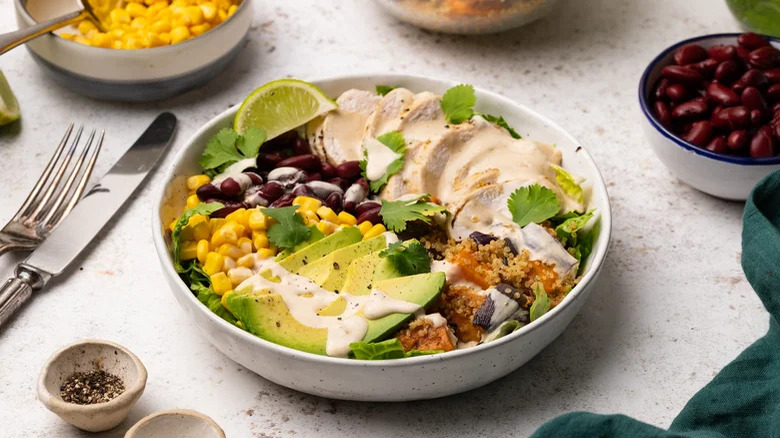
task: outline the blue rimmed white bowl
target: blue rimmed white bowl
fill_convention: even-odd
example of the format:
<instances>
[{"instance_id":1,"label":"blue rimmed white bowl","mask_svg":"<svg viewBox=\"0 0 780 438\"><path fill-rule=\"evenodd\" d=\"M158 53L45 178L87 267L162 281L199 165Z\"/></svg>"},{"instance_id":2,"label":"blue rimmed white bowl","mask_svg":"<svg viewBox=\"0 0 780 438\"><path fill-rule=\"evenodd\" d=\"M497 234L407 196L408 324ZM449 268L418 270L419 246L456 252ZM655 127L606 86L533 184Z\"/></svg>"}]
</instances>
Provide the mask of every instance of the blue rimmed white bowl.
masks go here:
<instances>
[{"instance_id":1,"label":"blue rimmed white bowl","mask_svg":"<svg viewBox=\"0 0 780 438\"><path fill-rule=\"evenodd\" d=\"M734 156L714 153L684 140L662 125L653 113L650 97L655 85L661 77L661 70L664 66L674 64L673 55L677 48L690 43L695 43L707 48L720 44L735 44L739 33L724 33L696 37L679 42L663 50L648 66L641 77L638 91L640 107L644 115L643 128L648 141L658 157L681 181L701 191L717 197L729 200L745 200L756 183L768 174L780 169L780 156L765 158L755 158ZM774 46L780 48L780 39L765 36Z\"/></svg>"},{"instance_id":2,"label":"blue rimmed white bowl","mask_svg":"<svg viewBox=\"0 0 780 438\"><path fill-rule=\"evenodd\" d=\"M125 101L148 101L165 99L195 88L212 79L228 65L240 52L252 21L252 0L243 0L233 15L218 26L199 36L177 44L152 48L133 50L120 50L87 46L50 34L39 37L25 44L34 59L49 76L62 85L80 94L99 99ZM28 27L42 20L58 16L79 9L78 1L52 0L15 0L16 21L20 28Z\"/></svg>"}]
</instances>

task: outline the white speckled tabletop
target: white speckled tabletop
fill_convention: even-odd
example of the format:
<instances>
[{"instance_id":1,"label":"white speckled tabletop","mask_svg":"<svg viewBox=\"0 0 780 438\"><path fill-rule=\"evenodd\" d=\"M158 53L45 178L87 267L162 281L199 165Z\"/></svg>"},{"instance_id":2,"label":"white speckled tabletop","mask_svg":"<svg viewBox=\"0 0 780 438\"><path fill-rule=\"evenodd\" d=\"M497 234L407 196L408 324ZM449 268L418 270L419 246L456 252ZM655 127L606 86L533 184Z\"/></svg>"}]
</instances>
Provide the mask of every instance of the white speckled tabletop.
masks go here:
<instances>
[{"instance_id":1,"label":"white speckled tabletop","mask_svg":"<svg viewBox=\"0 0 780 438\"><path fill-rule=\"evenodd\" d=\"M200 126L267 80L290 76L303 78L357 72L415 73L453 79L496 91L539 110L564 126L592 152L609 187L614 213L613 242L599 286L566 332L522 369L481 389L438 400L398 404L379 404L332 401L304 395L272 384L227 359L203 339L175 302L161 274L150 236L150 208L160 177L155 174L70 271L33 299L0 334L0 437L121 437L134 422L155 410L191 408L213 417L231 437L334 436L526 436L547 420L570 410L623 413L660 426L668 426L685 402L743 349L766 331L768 318L739 267L742 204L716 200L679 183L654 156L640 131L636 89L641 72L658 50L693 35L739 30L723 1L564 0L545 20L496 36L462 37L434 34L394 21L367 0L256 1L254 26L240 58L207 86L169 101L151 104L126 104L95 101L76 95L47 79L23 47L0 57L0 64L22 105L22 123L0 129L0 223L6 223L23 200L70 120L107 129L107 141L96 173L102 175L160 110L173 110L181 121L176 149ZM46 358L62 345L87 337L108 339L127 346L143 360L150 372L147 390L124 424L112 431L93 436L66 425L34 398L37 375ZM0 0L0 32L15 30L12 0ZM12 255L0 258L0 273L5 274L20 257Z\"/></svg>"}]
</instances>

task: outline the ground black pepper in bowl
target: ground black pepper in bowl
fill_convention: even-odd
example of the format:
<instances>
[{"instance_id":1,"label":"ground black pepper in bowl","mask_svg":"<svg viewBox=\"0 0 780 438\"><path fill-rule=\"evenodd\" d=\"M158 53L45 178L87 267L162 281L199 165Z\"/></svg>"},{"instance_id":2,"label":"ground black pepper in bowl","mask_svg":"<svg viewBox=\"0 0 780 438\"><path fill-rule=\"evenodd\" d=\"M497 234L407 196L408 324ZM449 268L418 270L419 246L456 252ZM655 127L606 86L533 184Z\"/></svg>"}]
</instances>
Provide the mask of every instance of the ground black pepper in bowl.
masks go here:
<instances>
[{"instance_id":1,"label":"ground black pepper in bowl","mask_svg":"<svg viewBox=\"0 0 780 438\"><path fill-rule=\"evenodd\" d=\"M102 403L110 401L123 393L125 390L124 381L119 377L103 370L96 370L85 373L79 372L75 373L65 380L60 389L60 394L63 401L81 405Z\"/></svg>"}]
</instances>

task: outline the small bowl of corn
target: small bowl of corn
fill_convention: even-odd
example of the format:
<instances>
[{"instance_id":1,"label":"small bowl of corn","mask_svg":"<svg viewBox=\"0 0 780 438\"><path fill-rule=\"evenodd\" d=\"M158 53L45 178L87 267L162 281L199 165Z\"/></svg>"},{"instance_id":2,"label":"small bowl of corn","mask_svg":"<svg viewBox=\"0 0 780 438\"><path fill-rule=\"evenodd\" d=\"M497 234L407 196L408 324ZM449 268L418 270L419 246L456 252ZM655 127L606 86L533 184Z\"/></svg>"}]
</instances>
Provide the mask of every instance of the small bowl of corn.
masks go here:
<instances>
[{"instance_id":1,"label":"small bowl of corn","mask_svg":"<svg viewBox=\"0 0 780 438\"><path fill-rule=\"evenodd\" d=\"M124 101L148 101L168 98L200 86L220 73L239 53L252 21L251 0L89 0L100 19L100 23L86 20L28 42L27 47L34 60L58 83L76 92L93 98ZM77 0L15 0L16 20L21 28L80 9L82 4Z\"/></svg>"}]
</instances>

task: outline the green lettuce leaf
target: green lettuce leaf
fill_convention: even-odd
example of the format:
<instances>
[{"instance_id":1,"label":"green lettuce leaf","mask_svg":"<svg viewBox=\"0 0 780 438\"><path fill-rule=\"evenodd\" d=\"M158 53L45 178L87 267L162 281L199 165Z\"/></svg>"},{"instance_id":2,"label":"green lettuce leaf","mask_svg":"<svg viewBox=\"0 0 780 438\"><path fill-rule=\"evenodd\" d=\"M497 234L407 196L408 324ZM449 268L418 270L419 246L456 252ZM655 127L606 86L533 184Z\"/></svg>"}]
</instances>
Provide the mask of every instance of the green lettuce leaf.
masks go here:
<instances>
[{"instance_id":1,"label":"green lettuce leaf","mask_svg":"<svg viewBox=\"0 0 780 438\"><path fill-rule=\"evenodd\" d=\"M378 85L375 88L377 94L381 96L385 96L387 94L398 87L393 86L379 85Z\"/></svg>"},{"instance_id":2,"label":"green lettuce leaf","mask_svg":"<svg viewBox=\"0 0 780 438\"><path fill-rule=\"evenodd\" d=\"M561 167L556 165L550 165L556 171L556 181L562 190L566 194L580 204L584 204L584 198L583 191L580 185L571 174Z\"/></svg>"},{"instance_id":3,"label":"green lettuce leaf","mask_svg":"<svg viewBox=\"0 0 780 438\"><path fill-rule=\"evenodd\" d=\"M573 247L577 245L578 241L578 231L585 227L589 221L593 218L596 209L593 209L581 215L577 215L568 218L554 228L559 240L566 247Z\"/></svg>"},{"instance_id":4,"label":"green lettuce leaf","mask_svg":"<svg viewBox=\"0 0 780 438\"><path fill-rule=\"evenodd\" d=\"M180 262L180 235L182 230L189 222L192 217L197 214L209 215L225 206L223 204L216 202L210 203L202 203L191 209L187 210L180 216L175 225L171 235L172 243L172 248L174 267L177 272L184 272L184 269Z\"/></svg>"},{"instance_id":5,"label":"green lettuce leaf","mask_svg":"<svg viewBox=\"0 0 780 438\"><path fill-rule=\"evenodd\" d=\"M379 360L396 359L441 353L443 350L429 350L425 351L415 350L404 352L402 344L398 338L392 338L384 341L371 343L365 342L350 343L350 347L355 359L366 360Z\"/></svg>"},{"instance_id":6,"label":"green lettuce leaf","mask_svg":"<svg viewBox=\"0 0 780 438\"><path fill-rule=\"evenodd\" d=\"M509 320L502 323L499 327L489 334L483 339L483 343L491 342L514 332L520 329L524 325L518 321L514 320Z\"/></svg>"},{"instance_id":7,"label":"green lettuce leaf","mask_svg":"<svg viewBox=\"0 0 780 438\"><path fill-rule=\"evenodd\" d=\"M211 287L209 276L203 270L196 260L191 260L180 274L182 278L189 286L199 301L205 305L211 311L223 319L233 324L237 322L236 318L221 303L221 297L215 293Z\"/></svg>"},{"instance_id":8,"label":"green lettuce leaf","mask_svg":"<svg viewBox=\"0 0 780 438\"><path fill-rule=\"evenodd\" d=\"M537 281L534 285L535 300L530 309L530 321L532 322L548 312L551 306L551 302L541 282Z\"/></svg>"}]
</instances>

